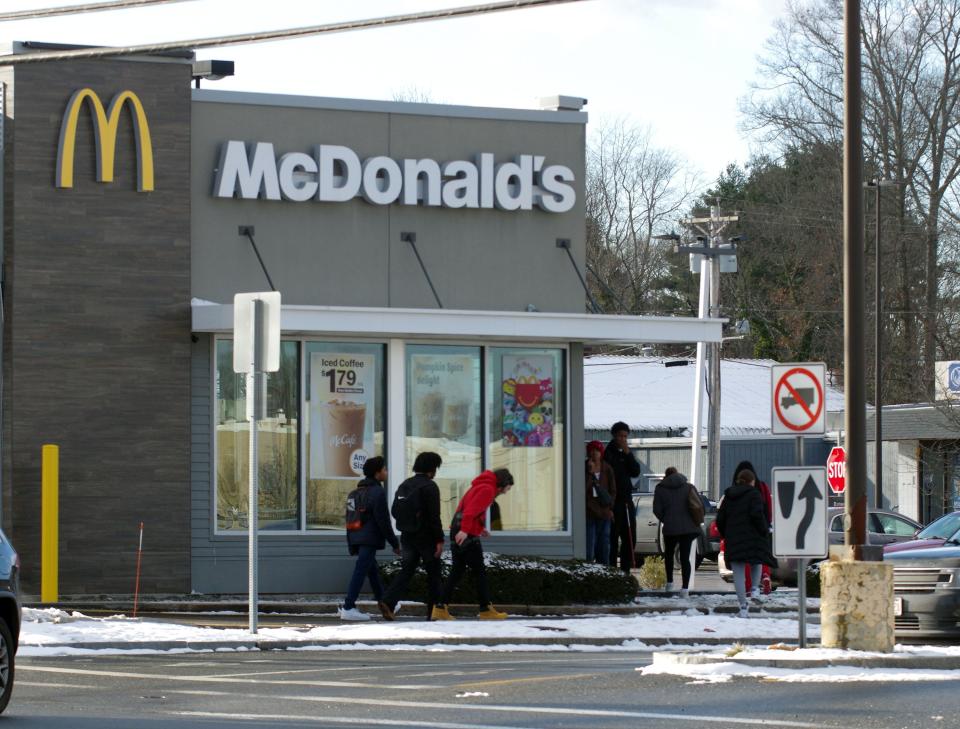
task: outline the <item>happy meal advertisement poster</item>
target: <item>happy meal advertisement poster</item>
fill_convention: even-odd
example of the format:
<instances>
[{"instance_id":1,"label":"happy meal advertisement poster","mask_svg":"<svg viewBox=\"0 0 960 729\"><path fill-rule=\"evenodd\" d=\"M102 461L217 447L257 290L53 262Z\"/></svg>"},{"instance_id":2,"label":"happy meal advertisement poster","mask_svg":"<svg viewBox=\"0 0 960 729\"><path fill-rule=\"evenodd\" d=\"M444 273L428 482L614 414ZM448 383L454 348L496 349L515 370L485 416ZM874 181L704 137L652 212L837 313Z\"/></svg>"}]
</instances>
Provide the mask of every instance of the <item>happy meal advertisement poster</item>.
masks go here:
<instances>
[{"instance_id":1,"label":"happy meal advertisement poster","mask_svg":"<svg viewBox=\"0 0 960 729\"><path fill-rule=\"evenodd\" d=\"M505 447L553 447L554 408L554 359L550 356L532 356L502 355L503 434L501 439Z\"/></svg>"}]
</instances>

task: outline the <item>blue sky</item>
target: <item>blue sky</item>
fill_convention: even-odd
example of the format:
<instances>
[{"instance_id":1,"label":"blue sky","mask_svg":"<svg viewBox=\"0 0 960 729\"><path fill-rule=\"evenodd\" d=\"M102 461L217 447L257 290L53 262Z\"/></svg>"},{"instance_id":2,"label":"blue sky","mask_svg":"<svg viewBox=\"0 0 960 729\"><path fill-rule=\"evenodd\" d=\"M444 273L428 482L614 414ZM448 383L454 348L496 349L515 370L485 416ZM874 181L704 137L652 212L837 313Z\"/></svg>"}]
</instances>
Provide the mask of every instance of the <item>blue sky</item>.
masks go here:
<instances>
[{"instance_id":1,"label":"blue sky","mask_svg":"<svg viewBox=\"0 0 960 729\"><path fill-rule=\"evenodd\" d=\"M656 145L672 149L699 171L707 184L731 161L745 161L751 149L750 142L739 130L738 100L755 77L756 60L787 0L592 0L580 3L393 28L201 51L199 57L235 60L237 76L209 84L221 89L341 97L387 99L413 88L443 103L535 109L537 97L559 93L587 98L592 127L603 119L622 117L651 128ZM473 4L470 0L270 0L186 0L161 7L2 23L2 39L116 45L195 38L308 25ZM65 0L9 0L2 5L6 11L71 4Z\"/></svg>"}]
</instances>

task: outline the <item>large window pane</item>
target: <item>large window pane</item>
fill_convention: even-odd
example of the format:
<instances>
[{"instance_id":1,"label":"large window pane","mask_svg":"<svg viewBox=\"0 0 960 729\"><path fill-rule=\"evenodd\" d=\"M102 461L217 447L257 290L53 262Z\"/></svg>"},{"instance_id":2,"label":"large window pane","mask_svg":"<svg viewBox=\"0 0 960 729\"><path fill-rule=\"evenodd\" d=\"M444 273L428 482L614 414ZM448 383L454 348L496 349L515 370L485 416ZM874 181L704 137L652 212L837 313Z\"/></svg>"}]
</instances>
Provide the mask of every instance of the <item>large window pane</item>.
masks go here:
<instances>
[{"instance_id":1,"label":"large window pane","mask_svg":"<svg viewBox=\"0 0 960 729\"><path fill-rule=\"evenodd\" d=\"M343 529L344 507L347 495L362 477L362 468L366 458L375 455L384 455L385 402L384 345L375 343L307 342L305 346L306 390L308 405L306 409L307 529Z\"/></svg>"},{"instance_id":2,"label":"large window pane","mask_svg":"<svg viewBox=\"0 0 960 729\"><path fill-rule=\"evenodd\" d=\"M259 524L261 529L290 530L299 528L298 450L299 392L299 367L298 344L293 341L283 341L281 345L281 362L279 371L267 374L266 417L258 422L258 444ZM249 461L249 422L246 418L246 377L233 372L233 341L217 340L216 345L216 482L217 528L221 530L246 529L248 525Z\"/></svg>"},{"instance_id":3,"label":"large window pane","mask_svg":"<svg viewBox=\"0 0 960 729\"><path fill-rule=\"evenodd\" d=\"M432 451L441 455L443 462L436 479L441 495L441 519L447 529L459 500L482 469L482 449L481 362L480 347L419 345L407 345L406 350L406 460L408 475L418 453Z\"/></svg>"},{"instance_id":4,"label":"large window pane","mask_svg":"<svg viewBox=\"0 0 960 729\"><path fill-rule=\"evenodd\" d=\"M565 385L563 351L558 349L489 348L489 369L488 382L490 420L489 435L489 468L509 468L515 479L516 486L497 500L502 528L507 531L560 531L565 525L564 463Z\"/></svg>"}]
</instances>

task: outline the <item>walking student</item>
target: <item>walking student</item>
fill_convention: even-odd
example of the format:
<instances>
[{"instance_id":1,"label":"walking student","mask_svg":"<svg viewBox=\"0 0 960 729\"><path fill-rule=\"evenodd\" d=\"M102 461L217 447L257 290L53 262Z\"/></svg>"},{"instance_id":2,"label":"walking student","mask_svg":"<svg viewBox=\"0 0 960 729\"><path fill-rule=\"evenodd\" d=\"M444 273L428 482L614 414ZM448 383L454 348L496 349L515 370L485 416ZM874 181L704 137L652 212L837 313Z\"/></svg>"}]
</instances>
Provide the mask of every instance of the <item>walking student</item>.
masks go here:
<instances>
[{"instance_id":1,"label":"walking student","mask_svg":"<svg viewBox=\"0 0 960 729\"><path fill-rule=\"evenodd\" d=\"M498 496L508 492L514 484L514 479L508 469L498 469L494 471L486 470L473 480L471 486L461 499L457 507L451 526L452 569L443 590L441 601L433 608L432 617L436 620L453 620L447 607L457 585L469 566L474 579L480 611L478 617L482 620L503 620L508 614L499 611L491 604L488 590L481 537L489 536L485 523L487 509L491 507Z\"/></svg>"},{"instance_id":2,"label":"walking student","mask_svg":"<svg viewBox=\"0 0 960 729\"><path fill-rule=\"evenodd\" d=\"M615 478L616 494L614 504L614 519L611 532L610 564L615 567L619 556L621 570L628 574L635 565L636 509L632 498L632 479L640 475L641 469L628 445L629 427L626 423L619 421L611 427L612 438L606 447L603 458L612 468Z\"/></svg>"},{"instance_id":3,"label":"walking student","mask_svg":"<svg viewBox=\"0 0 960 729\"><path fill-rule=\"evenodd\" d=\"M704 509L702 501L694 486L688 483L685 475L676 471L666 476L656 487L653 502L653 512L662 524L663 545L667 590L673 591L674 561L675 551L679 554L682 582L680 597L687 598L690 579L694 566L694 545L701 530L700 526L704 516Z\"/></svg>"},{"instance_id":4,"label":"walking student","mask_svg":"<svg viewBox=\"0 0 960 729\"><path fill-rule=\"evenodd\" d=\"M370 619L369 615L356 609L356 601L365 580L369 580L370 586L376 600L381 601L384 591L379 575L376 557L377 551L384 548L386 542L390 543L395 554L400 555L399 542L391 524L387 508L386 492L382 486L388 475L384 458L377 456L366 459L363 469L364 477L348 496L346 515L346 534L349 553L357 557L343 605L339 612L339 619L349 621L365 621Z\"/></svg>"},{"instance_id":5,"label":"walking student","mask_svg":"<svg viewBox=\"0 0 960 729\"><path fill-rule=\"evenodd\" d=\"M745 569L749 566L753 587L750 596L759 599L760 593L761 565L766 564L776 568L777 563L771 552L768 536L769 529L760 492L755 486L756 476L751 470L743 469L736 477L737 483L727 489L721 502L716 519L719 533L725 538L725 558L732 569L735 587L740 607L739 618L749 618L745 574Z\"/></svg>"},{"instance_id":6,"label":"walking student","mask_svg":"<svg viewBox=\"0 0 960 729\"><path fill-rule=\"evenodd\" d=\"M772 492L768 485L758 477L755 482L755 486L760 492L764 506L765 516L769 525L769 530L772 534L773 515ZM761 585L763 594L769 594L772 590L771 569L769 565L762 565ZM737 475L744 470L748 470L756 474L756 470L751 462L746 460L739 462L734 471L733 484L735 484ZM755 587L755 583L750 582L750 576L748 573L746 587L748 591Z\"/></svg>"},{"instance_id":7,"label":"walking student","mask_svg":"<svg viewBox=\"0 0 960 729\"><path fill-rule=\"evenodd\" d=\"M587 446L587 454L585 479L586 489L586 561L607 565L610 561L610 532L614 514L613 508L616 494L615 476L609 464L603 460L604 445L599 441L591 441Z\"/></svg>"},{"instance_id":8,"label":"walking student","mask_svg":"<svg viewBox=\"0 0 960 729\"><path fill-rule=\"evenodd\" d=\"M433 479L442 463L441 457L435 452L422 452L416 457L413 468L415 474L399 486L395 496L391 511L401 535L401 572L392 580L378 606L385 620L394 620L397 604L404 594L410 579L421 564L427 576L428 587L427 620L431 620L431 614L439 596L441 584L440 561L444 543L443 527L440 516L440 495L438 486Z\"/></svg>"}]
</instances>

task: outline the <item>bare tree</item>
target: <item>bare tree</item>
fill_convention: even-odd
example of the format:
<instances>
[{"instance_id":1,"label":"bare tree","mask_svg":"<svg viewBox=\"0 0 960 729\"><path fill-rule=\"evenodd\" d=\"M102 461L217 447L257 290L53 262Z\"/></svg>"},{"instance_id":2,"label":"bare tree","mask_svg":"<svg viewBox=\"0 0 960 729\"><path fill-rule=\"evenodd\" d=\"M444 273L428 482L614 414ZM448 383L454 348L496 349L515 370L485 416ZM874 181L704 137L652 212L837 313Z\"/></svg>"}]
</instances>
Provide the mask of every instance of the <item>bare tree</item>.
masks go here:
<instances>
[{"instance_id":1,"label":"bare tree","mask_svg":"<svg viewBox=\"0 0 960 729\"><path fill-rule=\"evenodd\" d=\"M587 155L586 207L587 221L587 263L595 298L605 303L605 309L634 314L648 312L653 298L653 284L667 269L664 244L651 239L655 232L665 232L671 222L684 212L692 197L696 180L674 153L654 146L650 131L620 119L601 124L588 144Z\"/></svg>"},{"instance_id":2,"label":"bare tree","mask_svg":"<svg viewBox=\"0 0 960 729\"><path fill-rule=\"evenodd\" d=\"M957 347L938 336L940 296L944 276L953 276L953 267L945 265L954 254L951 223L960 221L957 186L960 173L960 0L862 0L861 33L863 47L864 139L867 168L880 178L902 180L894 205L886 204L900 223L891 227L892 248L885 258L894 264L899 333L920 353L921 377L914 388L918 396L933 397L933 366L939 352ZM742 104L748 127L764 133L766 141L784 146L815 144L838 146L842 138L843 82L842 0L788 0L787 14L778 24L760 66L763 81ZM916 276L915 232L908 223L918 217L923 225L922 276Z\"/></svg>"}]
</instances>

